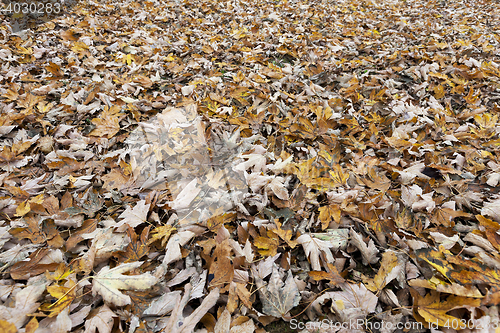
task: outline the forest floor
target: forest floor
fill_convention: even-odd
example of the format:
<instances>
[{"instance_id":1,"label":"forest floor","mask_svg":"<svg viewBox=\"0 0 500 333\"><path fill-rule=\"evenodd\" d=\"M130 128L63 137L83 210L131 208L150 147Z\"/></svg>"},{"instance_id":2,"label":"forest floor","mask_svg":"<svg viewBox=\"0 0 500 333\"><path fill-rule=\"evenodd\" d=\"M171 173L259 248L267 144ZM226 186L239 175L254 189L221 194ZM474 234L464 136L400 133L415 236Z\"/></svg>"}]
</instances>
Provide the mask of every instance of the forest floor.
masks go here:
<instances>
[{"instance_id":1,"label":"forest floor","mask_svg":"<svg viewBox=\"0 0 500 333\"><path fill-rule=\"evenodd\" d=\"M500 3L493 1L378 0L296 1L234 0L67 1L64 7L54 1L44 17L26 16L4 0L0 28L0 332L50 333L183 332L498 332L500 295L500 103Z\"/></svg>"}]
</instances>

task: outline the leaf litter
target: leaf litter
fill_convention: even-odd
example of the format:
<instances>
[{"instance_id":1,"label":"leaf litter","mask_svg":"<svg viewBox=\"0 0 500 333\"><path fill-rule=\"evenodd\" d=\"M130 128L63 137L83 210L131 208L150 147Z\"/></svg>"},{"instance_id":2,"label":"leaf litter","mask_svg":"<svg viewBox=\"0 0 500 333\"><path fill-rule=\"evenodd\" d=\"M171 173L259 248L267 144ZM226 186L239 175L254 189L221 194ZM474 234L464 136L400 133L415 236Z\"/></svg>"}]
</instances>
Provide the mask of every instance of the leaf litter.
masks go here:
<instances>
[{"instance_id":1,"label":"leaf litter","mask_svg":"<svg viewBox=\"0 0 500 333\"><path fill-rule=\"evenodd\" d=\"M65 13L27 28L12 20L25 18L2 14L0 30L0 330L7 332L265 332L273 321L304 323L304 331L342 331L341 326L321 327L322 319L334 323L364 322L350 331L373 331L373 324L391 324L377 331L396 332L397 323L414 324L409 331L494 332L500 300L499 104L499 3L491 2L379 0L307 1L100 1L80 0Z\"/></svg>"}]
</instances>

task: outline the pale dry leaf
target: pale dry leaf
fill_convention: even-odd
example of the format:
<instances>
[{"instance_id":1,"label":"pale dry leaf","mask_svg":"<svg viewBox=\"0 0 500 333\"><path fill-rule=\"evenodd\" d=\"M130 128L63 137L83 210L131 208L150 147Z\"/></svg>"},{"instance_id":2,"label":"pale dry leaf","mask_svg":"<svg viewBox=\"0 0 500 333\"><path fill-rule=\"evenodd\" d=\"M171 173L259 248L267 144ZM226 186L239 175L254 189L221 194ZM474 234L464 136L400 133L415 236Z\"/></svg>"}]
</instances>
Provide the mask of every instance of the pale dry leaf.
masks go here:
<instances>
[{"instance_id":1,"label":"pale dry leaf","mask_svg":"<svg viewBox=\"0 0 500 333\"><path fill-rule=\"evenodd\" d=\"M49 317L45 318L39 322L39 326L35 333L66 333L70 331L72 327L72 322L69 316L69 307L65 308L56 317L50 318Z\"/></svg>"},{"instance_id":2,"label":"pale dry leaf","mask_svg":"<svg viewBox=\"0 0 500 333\"><path fill-rule=\"evenodd\" d=\"M318 297L310 306L319 314L323 314L321 305L329 300L333 301L331 307L337 315L339 321L344 322L354 321L355 322L359 319L363 319L370 313L374 313L378 302L378 297L367 289L363 284L358 284L344 283L340 285L343 291L328 292Z\"/></svg>"},{"instance_id":3,"label":"pale dry leaf","mask_svg":"<svg viewBox=\"0 0 500 333\"><path fill-rule=\"evenodd\" d=\"M269 187L278 198L282 200L289 200L289 195L287 190L284 184L285 179L282 177L275 177L268 185Z\"/></svg>"},{"instance_id":4,"label":"pale dry leaf","mask_svg":"<svg viewBox=\"0 0 500 333\"><path fill-rule=\"evenodd\" d=\"M92 305L88 305L83 307L79 310L78 311L73 313L69 316L71 320L72 324L72 328L77 326L83 323L89 314L92 309Z\"/></svg>"},{"instance_id":5,"label":"pale dry leaf","mask_svg":"<svg viewBox=\"0 0 500 333\"><path fill-rule=\"evenodd\" d=\"M481 210L481 215L490 217L494 220L500 222L500 199L496 199L496 200L485 202L483 207Z\"/></svg>"},{"instance_id":6,"label":"pale dry leaf","mask_svg":"<svg viewBox=\"0 0 500 333\"><path fill-rule=\"evenodd\" d=\"M166 293L159 297L153 300L148 308L144 311L143 315L149 315L162 316L172 311L177 303L181 298L181 290L177 290L167 293Z\"/></svg>"},{"instance_id":7,"label":"pale dry leaf","mask_svg":"<svg viewBox=\"0 0 500 333\"><path fill-rule=\"evenodd\" d=\"M189 333L193 332L196 325L201 319L216 303L219 297L219 289L217 288L212 289L208 295L204 298L202 302L189 316L185 317L183 313L185 308L191 297L192 286L189 282L185 287L185 291L183 297L176 303L166 327L165 333Z\"/></svg>"},{"instance_id":8,"label":"pale dry leaf","mask_svg":"<svg viewBox=\"0 0 500 333\"><path fill-rule=\"evenodd\" d=\"M490 186L495 187L499 184L500 180L500 173L498 172L496 172L489 175L487 180L486 183Z\"/></svg>"},{"instance_id":9,"label":"pale dry leaf","mask_svg":"<svg viewBox=\"0 0 500 333\"><path fill-rule=\"evenodd\" d=\"M133 228L141 224L146 222L150 204L146 204L146 200L139 200L134 208L128 207L118 218L124 219L116 223L117 232L125 232L129 226Z\"/></svg>"},{"instance_id":10,"label":"pale dry leaf","mask_svg":"<svg viewBox=\"0 0 500 333\"><path fill-rule=\"evenodd\" d=\"M214 333L230 333L231 316L230 312L226 309L225 309L220 316L217 321L214 328Z\"/></svg>"},{"instance_id":11,"label":"pale dry leaf","mask_svg":"<svg viewBox=\"0 0 500 333\"><path fill-rule=\"evenodd\" d=\"M256 264L252 264L252 268L251 268L253 276L257 278L263 279L267 277L268 275L272 273L274 265L276 265L274 263L280 255L279 253L274 256L270 257L268 257L265 259L260 261Z\"/></svg>"},{"instance_id":12,"label":"pale dry leaf","mask_svg":"<svg viewBox=\"0 0 500 333\"><path fill-rule=\"evenodd\" d=\"M459 242L463 244L463 242L461 242L458 234L456 234L452 237L448 237L441 233L437 232L429 232L429 235L433 238L435 242L441 246L442 246L447 250L451 249L458 242Z\"/></svg>"},{"instance_id":13,"label":"pale dry leaf","mask_svg":"<svg viewBox=\"0 0 500 333\"><path fill-rule=\"evenodd\" d=\"M327 263L333 263L334 258L330 250L330 248L334 247L331 242L325 241L312 237L308 234L304 234L297 238L297 242L302 245L306 254L309 259L311 263L312 270L317 271L321 271L320 256L322 252Z\"/></svg>"},{"instance_id":14,"label":"pale dry leaf","mask_svg":"<svg viewBox=\"0 0 500 333\"><path fill-rule=\"evenodd\" d=\"M98 293L103 297L104 301L119 306L130 304L131 300L129 296L122 293L118 290L145 290L156 284L157 279L148 272L138 275L125 275L121 274L137 268L142 265L142 262L133 262L131 263L125 263L111 269L107 266L102 268L99 272L93 279L93 285L92 292L94 296Z\"/></svg>"},{"instance_id":15,"label":"pale dry leaf","mask_svg":"<svg viewBox=\"0 0 500 333\"><path fill-rule=\"evenodd\" d=\"M245 257L247 263L252 263L254 258L254 255L250 241L249 242L248 238L243 249L243 253Z\"/></svg>"},{"instance_id":16,"label":"pale dry leaf","mask_svg":"<svg viewBox=\"0 0 500 333\"><path fill-rule=\"evenodd\" d=\"M263 305L263 313L272 316L280 318L285 316L289 311L299 304L301 298L299 290L295 281L290 271L287 271L286 281L283 282L282 278L285 274L280 272L278 266L274 264L270 280L266 285L264 281L257 276L254 275L259 292L260 297Z\"/></svg>"},{"instance_id":17,"label":"pale dry leaf","mask_svg":"<svg viewBox=\"0 0 500 333\"><path fill-rule=\"evenodd\" d=\"M15 300L15 306L11 308L4 305L0 305L0 320L5 320L15 325L19 330L26 323L28 319L28 315L34 313L40 304L36 302L41 296L45 290L45 284L39 285L30 285L17 292L14 298Z\"/></svg>"},{"instance_id":18,"label":"pale dry leaf","mask_svg":"<svg viewBox=\"0 0 500 333\"><path fill-rule=\"evenodd\" d=\"M180 210L188 208L192 202L198 195L202 188L197 187L198 180L199 179L195 178L187 184L172 202L168 202L170 207L175 210Z\"/></svg>"},{"instance_id":19,"label":"pale dry leaf","mask_svg":"<svg viewBox=\"0 0 500 333\"><path fill-rule=\"evenodd\" d=\"M195 236L195 233L186 230L175 234L170 237L166 247L166 253L162 265L167 265L172 262L180 260L182 257L180 247L183 246Z\"/></svg>"},{"instance_id":20,"label":"pale dry leaf","mask_svg":"<svg viewBox=\"0 0 500 333\"><path fill-rule=\"evenodd\" d=\"M368 245L364 242L362 238L354 229L350 229L351 243L361 252L364 265L373 264L378 261L377 255L379 251L376 247L374 241L370 238Z\"/></svg>"},{"instance_id":21,"label":"pale dry leaf","mask_svg":"<svg viewBox=\"0 0 500 333\"><path fill-rule=\"evenodd\" d=\"M231 333L251 333L255 332L256 328L254 323L252 319L250 318L249 320L240 325L235 326L231 327L230 332Z\"/></svg>"},{"instance_id":22,"label":"pale dry leaf","mask_svg":"<svg viewBox=\"0 0 500 333\"><path fill-rule=\"evenodd\" d=\"M89 318L86 319L85 324L85 333L96 333L96 329L100 333L110 333L113 327L114 321L113 317L116 317L116 314L105 304L97 309L92 311Z\"/></svg>"}]
</instances>

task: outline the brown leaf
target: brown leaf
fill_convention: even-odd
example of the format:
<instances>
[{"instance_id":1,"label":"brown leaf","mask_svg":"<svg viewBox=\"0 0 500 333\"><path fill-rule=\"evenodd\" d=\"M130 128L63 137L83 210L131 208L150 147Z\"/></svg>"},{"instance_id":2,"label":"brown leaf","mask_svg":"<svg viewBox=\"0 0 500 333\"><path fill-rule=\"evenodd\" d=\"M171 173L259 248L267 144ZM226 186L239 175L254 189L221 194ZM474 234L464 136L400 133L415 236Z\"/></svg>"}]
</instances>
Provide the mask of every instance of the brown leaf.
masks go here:
<instances>
[{"instance_id":1,"label":"brown leaf","mask_svg":"<svg viewBox=\"0 0 500 333\"><path fill-rule=\"evenodd\" d=\"M98 220L96 219L89 219L84 221L82 227L78 228L76 232L73 232L66 242L66 250L70 250L75 247L78 243L85 239L87 239L84 235L93 233L96 229L97 228Z\"/></svg>"},{"instance_id":2,"label":"brown leaf","mask_svg":"<svg viewBox=\"0 0 500 333\"><path fill-rule=\"evenodd\" d=\"M401 272L402 266L398 263L398 259L396 255L393 251L388 250L383 253L382 256L381 266L373 280L369 279L365 281L365 285L367 289L373 292L377 292L381 290L396 277Z\"/></svg>"},{"instance_id":3,"label":"brown leaf","mask_svg":"<svg viewBox=\"0 0 500 333\"><path fill-rule=\"evenodd\" d=\"M316 281L325 280L329 280L329 283L336 285L345 282L345 279L339 274L337 268L332 264L327 262L328 272L318 271L312 271L308 272L309 276L315 280Z\"/></svg>"},{"instance_id":4,"label":"brown leaf","mask_svg":"<svg viewBox=\"0 0 500 333\"><path fill-rule=\"evenodd\" d=\"M15 237L19 239L23 239L27 238L30 239L33 244L39 244L44 243L47 239L47 237L40 227L38 221L32 216L27 216L23 219L29 227L23 228L17 228L11 229L10 233Z\"/></svg>"},{"instance_id":5,"label":"brown leaf","mask_svg":"<svg viewBox=\"0 0 500 333\"><path fill-rule=\"evenodd\" d=\"M56 270L59 265L58 263L44 264L39 264L40 261L49 253L49 249L42 249L34 252L28 257L29 261L20 261L15 264L10 268L9 272L12 278L16 280L25 280L31 276L35 276L45 272L46 271L52 271Z\"/></svg>"},{"instance_id":6,"label":"brown leaf","mask_svg":"<svg viewBox=\"0 0 500 333\"><path fill-rule=\"evenodd\" d=\"M440 292L432 291L424 297L421 297L420 294L413 289L410 289L414 303L414 312L416 312L428 323L436 324L442 327L451 326L450 323L455 323L462 329L467 326L457 318L446 313L454 309L467 307L474 308L480 306L481 302L479 299L468 298L459 296L449 296L446 300L442 301L440 298Z\"/></svg>"},{"instance_id":7,"label":"brown leaf","mask_svg":"<svg viewBox=\"0 0 500 333\"><path fill-rule=\"evenodd\" d=\"M144 228L138 241L138 236L133 228L129 227L128 226L127 233L130 239L130 242L125 249L125 251L116 252L115 255L121 262L130 262L139 261L143 257L149 253L150 249L147 243L149 234L150 226Z\"/></svg>"},{"instance_id":8,"label":"brown leaf","mask_svg":"<svg viewBox=\"0 0 500 333\"><path fill-rule=\"evenodd\" d=\"M209 287L219 288L224 291L224 285L229 284L233 279L234 273L234 269L230 257L231 248L228 241L226 240L221 243L216 245L213 256L214 259L210 266L209 271Z\"/></svg>"}]
</instances>

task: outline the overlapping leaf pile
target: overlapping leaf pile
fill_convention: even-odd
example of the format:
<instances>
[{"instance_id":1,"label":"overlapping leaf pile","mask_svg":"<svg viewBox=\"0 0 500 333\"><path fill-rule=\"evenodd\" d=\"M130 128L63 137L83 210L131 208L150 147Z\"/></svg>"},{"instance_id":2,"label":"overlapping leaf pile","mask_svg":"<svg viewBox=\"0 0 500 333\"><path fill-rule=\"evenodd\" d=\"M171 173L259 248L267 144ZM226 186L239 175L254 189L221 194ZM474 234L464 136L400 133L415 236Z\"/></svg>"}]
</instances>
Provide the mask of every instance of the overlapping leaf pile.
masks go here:
<instances>
[{"instance_id":1,"label":"overlapping leaf pile","mask_svg":"<svg viewBox=\"0 0 500 333\"><path fill-rule=\"evenodd\" d=\"M263 332L272 320L351 322L359 319L387 324L395 330L397 323L419 322L435 328L480 331L499 322L500 285L499 108L500 90L499 3L487 1L214 1L87 1L83 1L69 14L28 31L13 32L7 19L0 26L0 268L0 327L7 332L204 332Z\"/></svg>"}]
</instances>

